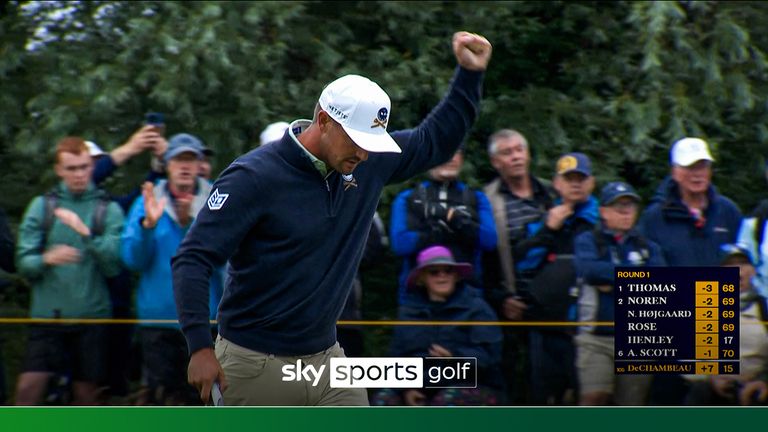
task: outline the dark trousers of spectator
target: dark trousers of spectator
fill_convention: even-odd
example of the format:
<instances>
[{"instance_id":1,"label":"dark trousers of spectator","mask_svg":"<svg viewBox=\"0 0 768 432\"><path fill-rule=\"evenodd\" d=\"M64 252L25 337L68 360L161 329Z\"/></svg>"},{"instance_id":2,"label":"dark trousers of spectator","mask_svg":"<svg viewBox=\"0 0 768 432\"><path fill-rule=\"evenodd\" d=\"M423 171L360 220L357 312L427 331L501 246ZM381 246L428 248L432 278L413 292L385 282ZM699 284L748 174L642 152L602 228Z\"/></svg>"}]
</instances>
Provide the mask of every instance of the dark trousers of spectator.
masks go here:
<instances>
[{"instance_id":1,"label":"dark trousers of spectator","mask_svg":"<svg viewBox=\"0 0 768 432\"><path fill-rule=\"evenodd\" d=\"M148 391L147 400L142 402L152 405L202 405L199 394L195 388L187 383L187 368L189 359L186 342L180 330L172 328L164 328L142 327L139 331L142 346L143 372Z\"/></svg>"},{"instance_id":2,"label":"dark trousers of spectator","mask_svg":"<svg viewBox=\"0 0 768 432\"><path fill-rule=\"evenodd\" d=\"M108 327L108 342L107 383L109 396L127 396L129 390L129 377L132 363L136 357L133 341L135 326L131 324L115 324ZM132 292L133 286L131 273L124 269L118 276L108 279L107 282L109 287L113 313L113 318L122 319L134 318L132 311Z\"/></svg>"},{"instance_id":3,"label":"dark trousers of spectator","mask_svg":"<svg viewBox=\"0 0 768 432\"><path fill-rule=\"evenodd\" d=\"M572 336L566 333L557 331L543 331L534 329L529 331L531 371L531 381L532 403L536 405L568 405L576 403L577 388L575 362L575 348Z\"/></svg>"},{"instance_id":4,"label":"dark trousers of spectator","mask_svg":"<svg viewBox=\"0 0 768 432\"><path fill-rule=\"evenodd\" d=\"M529 405L531 400L530 391L530 374L529 337L527 329L509 327L504 329L504 334L502 358L503 371L506 390L506 397L503 403L510 405Z\"/></svg>"}]
</instances>

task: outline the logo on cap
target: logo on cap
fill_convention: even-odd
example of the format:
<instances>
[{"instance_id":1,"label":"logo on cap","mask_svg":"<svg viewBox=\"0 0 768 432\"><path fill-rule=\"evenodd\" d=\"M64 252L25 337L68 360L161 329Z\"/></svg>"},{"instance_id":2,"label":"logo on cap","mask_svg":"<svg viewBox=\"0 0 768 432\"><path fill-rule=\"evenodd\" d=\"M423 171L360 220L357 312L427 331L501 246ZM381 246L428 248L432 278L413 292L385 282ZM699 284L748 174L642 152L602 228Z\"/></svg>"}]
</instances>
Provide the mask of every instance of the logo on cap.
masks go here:
<instances>
[{"instance_id":1,"label":"logo on cap","mask_svg":"<svg viewBox=\"0 0 768 432\"><path fill-rule=\"evenodd\" d=\"M337 120L347 120L349 116L349 115L342 110L332 105L328 105L328 110L332 112L332 114L338 117L339 119Z\"/></svg>"},{"instance_id":2,"label":"logo on cap","mask_svg":"<svg viewBox=\"0 0 768 432\"><path fill-rule=\"evenodd\" d=\"M578 167L578 160L573 156L564 156L558 161L557 166L557 173L561 174L574 169Z\"/></svg>"},{"instance_id":3,"label":"logo on cap","mask_svg":"<svg viewBox=\"0 0 768 432\"><path fill-rule=\"evenodd\" d=\"M377 118L374 119L371 128L381 127L385 129L387 125L388 119L388 111L386 107L382 107L377 114Z\"/></svg>"}]
</instances>

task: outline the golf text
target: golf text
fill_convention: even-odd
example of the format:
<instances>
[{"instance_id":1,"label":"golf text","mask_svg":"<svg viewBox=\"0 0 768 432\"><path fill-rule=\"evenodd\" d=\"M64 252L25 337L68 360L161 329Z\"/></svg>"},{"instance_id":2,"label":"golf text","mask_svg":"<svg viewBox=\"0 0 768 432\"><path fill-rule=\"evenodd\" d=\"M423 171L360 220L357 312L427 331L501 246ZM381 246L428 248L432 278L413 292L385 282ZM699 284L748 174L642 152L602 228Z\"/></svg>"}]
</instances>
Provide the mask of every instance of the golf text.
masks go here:
<instances>
[{"instance_id":1,"label":"golf text","mask_svg":"<svg viewBox=\"0 0 768 432\"><path fill-rule=\"evenodd\" d=\"M477 387L477 359L472 357L445 357L411 358L330 358L330 366L306 364L299 358L295 363L282 366L282 381L311 382L313 386L319 385L325 373L329 373L330 387L335 388L445 388L449 387L472 388Z\"/></svg>"}]
</instances>

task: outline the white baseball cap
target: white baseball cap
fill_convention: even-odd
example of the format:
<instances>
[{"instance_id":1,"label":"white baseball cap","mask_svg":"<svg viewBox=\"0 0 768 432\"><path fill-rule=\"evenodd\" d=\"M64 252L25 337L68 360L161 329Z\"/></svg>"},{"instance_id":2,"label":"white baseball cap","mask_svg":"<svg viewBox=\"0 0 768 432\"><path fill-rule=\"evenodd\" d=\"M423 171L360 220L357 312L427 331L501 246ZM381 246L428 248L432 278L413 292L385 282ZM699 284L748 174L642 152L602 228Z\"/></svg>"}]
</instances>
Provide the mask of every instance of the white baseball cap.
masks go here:
<instances>
[{"instance_id":1,"label":"white baseball cap","mask_svg":"<svg viewBox=\"0 0 768 432\"><path fill-rule=\"evenodd\" d=\"M88 149L90 157L97 157L106 154L97 144L92 141L85 141L85 143Z\"/></svg>"},{"instance_id":2,"label":"white baseball cap","mask_svg":"<svg viewBox=\"0 0 768 432\"><path fill-rule=\"evenodd\" d=\"M322 109L326 112L336 121L341 124L344 130L357 145L367 151L376 153L381 152L401 153L401 149L386 131L391 107L390 97L377 84L366 78L358 75L346 75L334 81L327 85L320 96L319 103Z\"/></svg>"},{"instance_id":3,"label":"white baseball cap","mask_svg":"<svg viewBox=\"0 0 768 432\"><path fill-rule=\"evenodd\" d=\"M686 137L675 142L671 150L671 164L680 166L687 167L701 160L714 161L707 144L704 140L697 138L692 138Z\"/></svg>"},{"instance_id":4,"label":"white baseball cap","mask_svg":"<svg viewBox=\"0 0 768 432\"><path fill-rule=\"evenodd\" d=\"M286 130L289 126L289 123L282 121L279 122L271 123L261 132L260 137L260 145L264 145L274 141L280 140L284 135Z\"/></svg>"}]
</instances>

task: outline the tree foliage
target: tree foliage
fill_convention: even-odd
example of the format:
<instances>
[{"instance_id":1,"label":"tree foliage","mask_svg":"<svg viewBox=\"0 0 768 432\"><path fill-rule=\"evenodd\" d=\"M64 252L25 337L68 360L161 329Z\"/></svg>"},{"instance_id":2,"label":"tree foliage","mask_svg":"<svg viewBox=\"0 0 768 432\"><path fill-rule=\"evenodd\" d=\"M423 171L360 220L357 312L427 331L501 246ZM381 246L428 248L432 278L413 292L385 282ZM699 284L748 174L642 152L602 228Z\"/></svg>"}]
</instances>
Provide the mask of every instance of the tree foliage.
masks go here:
<instances>
[{"instance_id":1,"label":"tree foliage","mask_svg":"<svg viewBox=\"0 0 768 432\"><path fill-rule=\"evenodd\" d=\"M484 151L487 136L500 127L515 127L528 136L536 156L536 173L549 177L555 157L565 151L580 150L594 157L599 181L625 177L647 195L668 169L669 143L685 135L703 136L714 146L718 161L715 181L746 208L754 204L763 188L762 166L768 134L766 98L766 33L759 31L768 16L768 5L756 2L316 2L7 2L2 4L0 67L0 153L3 164L1 204L17 215L29 199L55 181L49 167L51 149L59 138L70 133L85 136L110 149L123 141L139 126L144 112L166 112L169 133L188 131L200 136L219 153L219 168L255 145L259 131L273 121L309 117L322 85L340 75L353 72L367 75L382 85L393 99L393 128L415 125L443 94L455 63L450 52L450 35L462 28L486 35L494 45L494 56L486 81L482 117L469 139L468 174L477 185L493 176ZM133 164L127 178L139 177L144 165ZM384 203L396 190L387 190Z\"/></svg>"}]
</instances>

